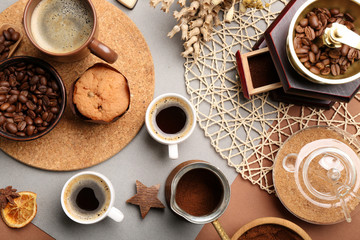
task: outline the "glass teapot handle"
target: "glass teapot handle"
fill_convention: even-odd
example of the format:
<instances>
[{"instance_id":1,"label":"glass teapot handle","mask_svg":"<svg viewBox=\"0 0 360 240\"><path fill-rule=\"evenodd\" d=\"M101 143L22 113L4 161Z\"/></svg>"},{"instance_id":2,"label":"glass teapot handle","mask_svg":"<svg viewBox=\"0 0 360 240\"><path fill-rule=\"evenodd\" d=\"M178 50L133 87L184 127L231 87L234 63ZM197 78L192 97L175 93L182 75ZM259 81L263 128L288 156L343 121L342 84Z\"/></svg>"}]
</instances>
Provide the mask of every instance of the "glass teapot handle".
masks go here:
<instances>
[{"instance_id":1,"label":"glass teapot handle","mask_svg":"<svg viewBox=\"0 0 360 240\"><path fill-rule=\"evenodd\" d=\"M333 184L336 195L340 202L346 221L350 223L352 219L350 215L350 211L344 198L345 195L349 193L352 196L360 200L360 196L351 190L351 189L348 185L341 183L343 182L338 181L340 177L340 172L336 169L333 168L328 171L327 176L328 174L328 180Z\"/></svg>"},{"instance_id":2,"label":"glass teapot handle","mask_svg":"<svg viewBox=\"0 0 360 240\"><path fill-rule=\"evenodd\" d=\"M293 153L289 153L291 154L286 155L283 160L282 165L285 170L289 172L294 173L295 171L295 165L297 158L298 154Z\"/></svg>"}]
</instances>

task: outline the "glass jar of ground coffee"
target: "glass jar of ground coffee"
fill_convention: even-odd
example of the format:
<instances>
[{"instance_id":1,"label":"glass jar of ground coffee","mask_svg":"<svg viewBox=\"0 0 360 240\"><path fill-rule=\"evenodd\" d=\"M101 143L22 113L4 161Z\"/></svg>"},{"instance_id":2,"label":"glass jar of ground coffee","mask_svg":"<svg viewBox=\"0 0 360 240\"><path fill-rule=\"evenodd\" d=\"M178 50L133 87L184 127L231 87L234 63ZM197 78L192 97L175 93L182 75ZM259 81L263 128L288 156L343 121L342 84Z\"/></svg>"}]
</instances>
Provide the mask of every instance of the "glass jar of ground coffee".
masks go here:
<instances>
[{"instance_id":1,"label":"glass jar of ground coffee","mask_svg":"<svg viewBox=\"0 0 360 240\"><path fill-rule=\"evenodd\" d=\"M317 224L331 224L343 221L351 222L351 216L358 210L360 201L360 160L358 156L360 145L354 137L340 129L334 127L320 126L316 126L301 130L293 135L283 144L276 157L273 174L275 188L280 200L285 206L289 210L298 217L306 221Z\"/></svg>"}]
</instances>

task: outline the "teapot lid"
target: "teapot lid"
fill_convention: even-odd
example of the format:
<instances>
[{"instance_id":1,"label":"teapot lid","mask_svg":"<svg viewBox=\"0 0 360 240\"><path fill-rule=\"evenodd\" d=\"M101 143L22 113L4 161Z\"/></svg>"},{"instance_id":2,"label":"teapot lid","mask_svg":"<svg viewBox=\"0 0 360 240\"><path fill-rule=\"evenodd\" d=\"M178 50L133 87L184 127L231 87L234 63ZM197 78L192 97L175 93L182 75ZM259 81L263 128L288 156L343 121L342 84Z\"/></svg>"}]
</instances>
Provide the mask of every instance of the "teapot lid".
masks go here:
<instances>
[{"instance_id":1,"label":"teapot lid","mask_svg":"<svg viewBox=\"0 0 360 240\"><path fill-rule=\"evenodd\" d=\"M315 205L326 208L341 207L343 211L345 219L349 222L351 221L350 213L352 208L351 203L356 198L360 200L358 193L360 185L360 159L351 147L339 140L328 138L313 141L303 146L297 154L292 153L286 156L283 162L283 166L287 171L294 172L294 175L297 187L306 200Z\"/></svg>"}]
</instances>

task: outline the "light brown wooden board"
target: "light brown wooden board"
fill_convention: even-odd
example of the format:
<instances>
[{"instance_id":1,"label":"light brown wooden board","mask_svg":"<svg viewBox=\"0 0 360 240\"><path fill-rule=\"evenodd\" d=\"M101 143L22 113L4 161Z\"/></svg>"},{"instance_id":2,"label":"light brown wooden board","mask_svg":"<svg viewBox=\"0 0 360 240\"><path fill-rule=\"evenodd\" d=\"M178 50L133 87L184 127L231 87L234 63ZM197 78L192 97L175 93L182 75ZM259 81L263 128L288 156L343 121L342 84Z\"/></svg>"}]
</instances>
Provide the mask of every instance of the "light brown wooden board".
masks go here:
<instances>
[{"instance_id":1,"label":"light brown wooden board","mask_svg":"<svg viewBox=\"0 0 360 240\"><path fill-rule=\"evenodd\" d=\"M144 123L146 109L153 97L155 81L153 63L150 51L144 38L134 23L120 10L105 0L92 0L98 16L99 30L98 39L116 51L120 57L112 66L125 75L129 84L131 96L130 107L127 113L115 122L107 125L99 125L92 123L87 123L74 116L69 107L68 103L64 114L58 125L48 134L39 139L28 142L16 142L0 138L0 148L14 158L28 165L46 170L63 171L83 169L100 163L110 158L126 146L136 135ZM27 0L20 0L0 14L0 22L14 25L16 29L25 35L15 55L25 55L43 58L56 68L65 83L68 92L72 82L77 78L88 68L98 62L103 62L92 54L80 61L71 63L60 63L51 61L45 57L37 50L31 44L25 34L22 23L22 16Z\"/></svg>"}]
</instances>

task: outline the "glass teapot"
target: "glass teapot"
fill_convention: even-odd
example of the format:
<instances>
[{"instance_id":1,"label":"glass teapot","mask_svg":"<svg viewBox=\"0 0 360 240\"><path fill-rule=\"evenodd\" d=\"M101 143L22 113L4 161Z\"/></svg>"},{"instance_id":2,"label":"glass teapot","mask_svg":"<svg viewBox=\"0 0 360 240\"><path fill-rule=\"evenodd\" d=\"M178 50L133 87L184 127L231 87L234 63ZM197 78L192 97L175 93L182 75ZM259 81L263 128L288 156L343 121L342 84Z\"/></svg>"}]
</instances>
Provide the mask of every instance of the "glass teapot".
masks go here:
<instances>
[{"instance_id":1,"label":"glass teapot","mask_svg":"<svg viewBox=\"0 0 360 240\"><path fill-rule=\"evenodd\" d=\"M360 160L358 155L355 151L360 150L359 146L356 139L347 133L339 129L332 127L318 126L314 128L322 128L331 131L335 131L344 138L335 139L325 135L315 136L310 141L297 141L299 152L287 152L282 159L281 163L283 170L292 175L295 183L296 194L300 196L306 206L325 210L336 209L344 215L340 220L345 220L351 223L351 216L357 209L360 202ZM304 130L311 131L314 126ZM285 206L288 204L282 200ZM295 137L296 133L291 138Z\"/></svg>"}]
</instances>

